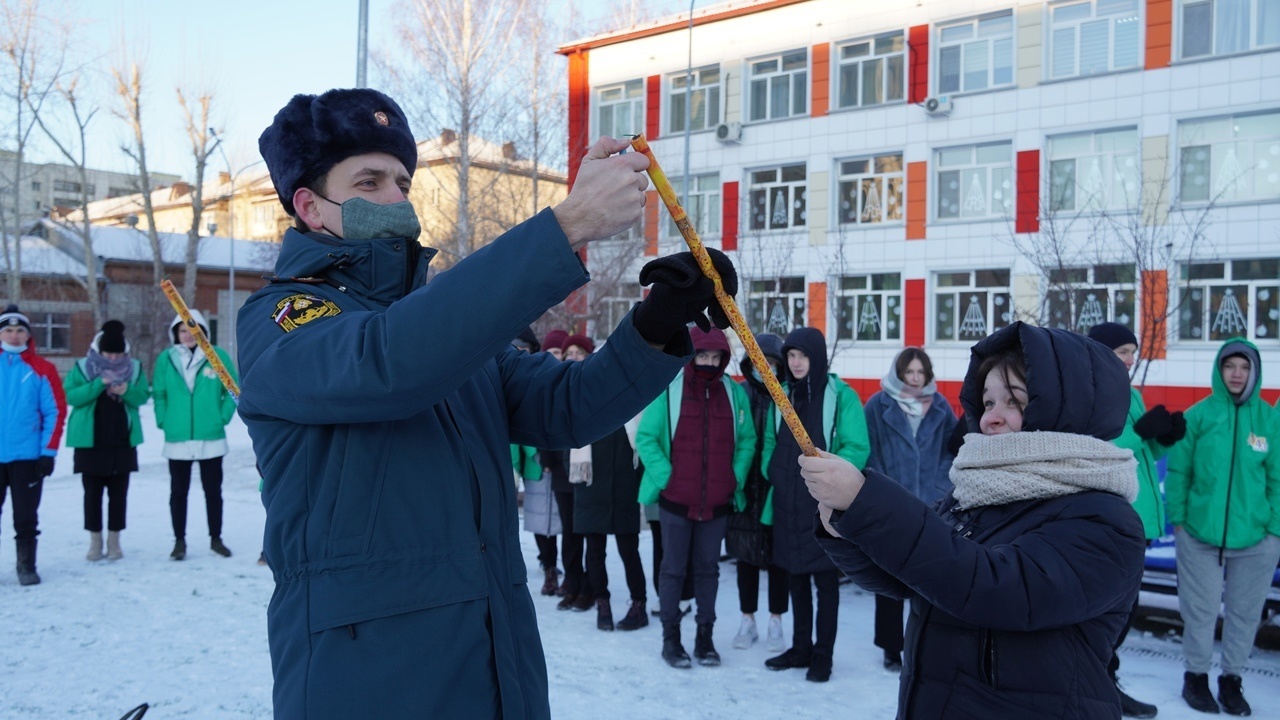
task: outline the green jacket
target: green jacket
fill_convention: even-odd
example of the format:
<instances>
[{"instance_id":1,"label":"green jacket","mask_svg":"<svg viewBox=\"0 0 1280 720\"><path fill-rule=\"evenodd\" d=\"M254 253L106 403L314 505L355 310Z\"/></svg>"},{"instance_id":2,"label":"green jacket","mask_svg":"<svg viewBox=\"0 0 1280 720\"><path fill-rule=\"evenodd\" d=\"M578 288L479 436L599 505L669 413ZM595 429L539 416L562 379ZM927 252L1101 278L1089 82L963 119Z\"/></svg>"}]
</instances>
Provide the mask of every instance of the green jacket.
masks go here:
<instances>
[{"instance_id":1,"label":"green jacket","mask_svg":"<svg viewBox=\"0 0 1280 720\"><path fill-rule=\"evenodd\" d=\"M680 413L685 368L675 377L666 390L643 411L636 436L636 450L644 466L644 470L638 495L638 502L643 505L656 503L660 494L667 486L672 471L671 460L671 442ZM745 508L746 500L743 488L749 472L757 441L748 395L741 385L722 374L721 380L726 388L734 416L734 450L732 462L737 485L733 498L733 509L738 512Z\"/></svg>"},{"instance_id":2,"label":"green jacket","mask_svg":"<svg viewBox=\"0 0 1280 720\"><path fill-rule=\"evenodd\" d=\"M235 401L223 385L206 358L202 357L199 362L193 390L188 389L178 363L182 362L181 353L176 345L160 353L156 361L153 374L153 391L156 425L164 432L165 442L175 442L218 440L225 438L225 428L236 412ZM216 345L214 349L232 377L238 382L239 378L228 354Z\"/></svg>"},{"instance_id":3,"label":"green jacket","mask_svg":"<svg viewBox=\"0 0 1280 720\"><path fill-rule=\"evenodd\" d=\"M859 396L844 380L834 373L829 373L824 393L823 412L823 425L827 451L844 458L861 470L865 468L870 452L870 442L863 406ZM791 432L789 428L785 427L781 413L775 411L773 424L766 424L761 467L766 476L773 452L777 444L777 431ZM773 517L773 491L771 487L761 518L762 524L771 525Z\"/></svg>"},{"instance_id":4,"label":"green jacket","mask_svg":"<svg viewBox=\"0 0 1280 720\"><path fill-rule=\"evenodd\" d=\"M531 447L512 444L511 449L512 464L516 474L526 482L541 480L542 472L541 465L537 458L537 449Z\"/></svg>"},{"instance_id":5,"label":"green jacket","mask_svg":"<svg viewBox=\"0 0 1280 720\"><path fill-rule=\"evenodd\" d=\"M1146 413L1146 408L1139 390L1131 387L1131 402L1123 433L1112 442L1119 447L1131 450L1137 462L1138 495L1133 504L1143 523L1146 538L1150 541L1165 534L1166 514L1155 463L1169 452L1169 448L1154 440L1145 440L1134 431L1134 423Z\"/></svg>"},{"instance_id":6,"label":"green jacket","mask_svg":"<svg viewBox=\"0 0 1280 720\"><path fill-rule=\"evenodd\" d=\"M66 443L69 448L90 448L94 446L94 406L106 387L101 377L87 380L86 360L82 359L75 364L64 380L64 386L67 404L72 408L67 422ZM130 428L130 446L135 447L143 442L143 432L140 422L138 408L148 400L150 392L139 361L131 360L133 369L128 386L121 399L125 406Z\"/></svg>"},{"instance_id":7,"label":"green jacket","mask_svg":"<svg viewBox=\"0 0 1280 720\"><path fill-rule=\"evenodd\" d=\"M1187 434L1170 452L1165 483L1169 521L1208 545L1232 549L1247 548L1261 541L1267 534L1280 535L1280 416L1257 395L1262 379L1258 349L1244 338L1231 338L1220 348L1212 372L1212 394L1186 410ZM1219 369L1223 355L1242 351L1251 358L1252 378L1241 398L1234 398L1226 389Z\"/></svg>"}]
</instances>

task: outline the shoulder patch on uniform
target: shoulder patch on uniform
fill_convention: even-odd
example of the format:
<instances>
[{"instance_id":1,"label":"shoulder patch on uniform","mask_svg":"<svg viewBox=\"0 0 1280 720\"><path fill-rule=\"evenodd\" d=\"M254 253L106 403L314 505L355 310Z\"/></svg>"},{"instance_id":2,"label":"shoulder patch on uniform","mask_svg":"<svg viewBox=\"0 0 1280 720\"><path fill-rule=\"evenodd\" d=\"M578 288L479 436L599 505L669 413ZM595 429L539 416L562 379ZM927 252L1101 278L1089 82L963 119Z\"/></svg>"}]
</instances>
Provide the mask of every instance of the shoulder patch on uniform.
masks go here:
<instances>
[{"instance_id":1,"label":"shoulder patch on uniform","mask_svg":"<svg viewBox=\"0 0 1280 720\"><path fill-rule=\"evenodd\" d=\"M303 294L297 294L288 297L277 303L273 312L273 320L284 332L289 332L307 323L320 318L334 316L340 313L341 309L332 302L319 297Z\"/></svg>"}]
</instances>

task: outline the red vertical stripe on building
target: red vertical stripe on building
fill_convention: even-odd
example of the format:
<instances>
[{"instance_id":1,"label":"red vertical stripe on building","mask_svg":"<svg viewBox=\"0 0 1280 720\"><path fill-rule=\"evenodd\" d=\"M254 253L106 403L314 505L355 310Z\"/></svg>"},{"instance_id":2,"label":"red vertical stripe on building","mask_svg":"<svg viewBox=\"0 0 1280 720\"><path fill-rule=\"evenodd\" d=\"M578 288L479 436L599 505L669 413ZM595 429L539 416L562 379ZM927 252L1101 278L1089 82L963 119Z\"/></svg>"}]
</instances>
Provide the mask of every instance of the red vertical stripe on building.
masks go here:
<instances>
[{"instance_id":1,"label":"red vertical stripe on building","mask_svg":"<svg viewBox=\"0 0 1280 720\"><path fill-rule=\"evenodd\" d=\"M568 167L568 184L572 187L582 159L589 147L589 129L590 97L588 51L574 52L568 56L568 141L567 149Z\"/></svg>"},{"instance_id":2,"label":"red vertical stripe on building","mask_svg":"<svg viewBox=\"0 0 1280 720\"><path fill-rule=\"evenodd\" d=\"M927 162L909 162L907 166L906 236L905 240L921 240L926 239L927 193Z\"/></svg>"},{"instance_id":3,"label":"red vertical stripe on building","mask_svg":"<svg viewBox=\"0 0 1280 720\"><path fill-rule=\"evenodd\" d=\"M656 256L658 252L658 242L660 217L659 210L663 203L656 190L650 190L646 192L646 197L643 218L645 244L644 255L649 256Z\"/></svg>"},{"instance_id":4,"label":"red vertical stripe on building","mask_svg":"<svg viewBox=\"0 0 1280 720\"><path fill-rule=\"evenodd\" d=\"M659 138L660 129L661 105L661 77L657 75L648 76L646 83L646 124L645 131L646 139L651 140Z\"/></svg>"},{"instance_id":5,"label":"red vertical stripe on building","mask_svg":"<svg viewBox=\"0 0 1280 720\"><path fill-rule=\"evenodd\" d=\"M827 282L815 282L808 285L808 325L817 329L825 335L827 318Z\"/></svg>"},{"instance_id":6,"label":"red vertical stripe on building","mask_svg":"<svg viewBox=\"0 0 1280 720\"><path fill-rule=\"evenodd\" d=\"M908 33L909 64L910 68L909 79L909 94L908 101L912 103L921 103L928 97L929 61L929 25L912 26Z\"/></svg>"},{"instance_id":7,"label":"red vertical stripe on building","mask_svg":"<svg viewBox=\"0 0 1280 720\"><path fill-rule=\"evenodd\" d=\"M724 183L722 189L722 216L721 220L722 234L721 250L726 251L738 250L738 223L739 183L736 181Z\"/></svg>"},{"instance_id":8,"label":"red vertical stripe on building","mask_svg":"<svg viewBox=\"0 0 1280 720\"><path fill-rule=\"evenodd\" d=\"M1167 351L1168 313L1168 274L1166 270L1142 271L1141 284L1141 316L1138 330L1141 338L1140 356L1149 360L1165 359Z\"/></svg>"},{"instance_id":9,"label":"red vertical stripe on building","mask_svg":"<svg viewBox=\"0 0 1280 720\"><path fill-rule=\"evenodd\" d=\"M925 279L909 279L905 282L904 313L904 345L908 346L923 347L925 343L926 310L925 285Z\"/></svg>"},{"instance_id":10,"label":"red vertical stripe on building","mask_svg":"<svg viewBox=\"0 0 1280 720\"><path fill-rule=\"evenodd\" d=\"M1019 233L1033 233L1039 231L1039 186L1040 156L1039 149L1017 152L1016 187L1016 214L1015 231Z\"/></svg>"},{"instance_id":11,"label":"red vertical stripe on building","mask_svg":"<svg viewBox=\"0 0 1280 720\"><path fill-rule=\"evenodd\" d=\"M811 110L811 117L821 117L828 114L829 104L829 92L830 84L829 80L830 58L831 52L829 44L824 43L813 46L812 51Z\"/></svg>"},{"instance_id":12,"label":"red vertical stripe on building","mask_svg":"<svg viewBox=\"0 0 1280 720\"><path fill-rule=\"evenodd\" d=\"M1149 70L1166 67L1170 64L1172 53L1172 22L1173 0L1148 0L1145 16L1146 24L1146 44L1144 60L1144 67Z\"/></svg>"}]
</instances>

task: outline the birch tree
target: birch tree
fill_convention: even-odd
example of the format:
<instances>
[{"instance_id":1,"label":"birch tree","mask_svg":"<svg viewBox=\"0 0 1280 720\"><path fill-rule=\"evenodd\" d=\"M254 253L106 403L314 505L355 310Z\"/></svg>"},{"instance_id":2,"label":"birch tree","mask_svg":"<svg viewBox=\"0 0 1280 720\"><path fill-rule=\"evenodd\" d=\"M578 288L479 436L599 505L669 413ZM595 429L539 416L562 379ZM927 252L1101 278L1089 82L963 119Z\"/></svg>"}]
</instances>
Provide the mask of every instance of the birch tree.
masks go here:
<instances>
[{"instance_id":1,"label":"birch tree","mask_svg":"<svg viewBox=\"0 0 1280 720\"><path fill-rule=\"evenodd\" d=\"M184 279L182 293L188 305L194 305L196 299L197 263L202 217L204 209L204 180L209 156L217 149L222 140L212 138L210 131L210 110L212 103L212 93L204 90L189 103L182 88L177 88L177 97L185 118L185 129L195 163L195 174L191 192L192 220L186 245Z\"/></svg>"},{"instance_id":2,"label":"birch tree","mask_svg":"<svg viewBox=\"0 0 1280 720\"><path fill-rule=\"evenodd\" d=\"M122 146L122 151L131 158L138 169L138 188L142 196L144 211L147 221L147 230L152 256L153 283L157 288L164 278L165 271L162 248L156 227L152 197L153 190L147 163L143 119L143 79L142 68L136 63L130 63L128 69L114 66L111 70L115 83L115 92L121 104L115 113L127 124L132 135L131 142Z\"/></svg>"}]
</instances>

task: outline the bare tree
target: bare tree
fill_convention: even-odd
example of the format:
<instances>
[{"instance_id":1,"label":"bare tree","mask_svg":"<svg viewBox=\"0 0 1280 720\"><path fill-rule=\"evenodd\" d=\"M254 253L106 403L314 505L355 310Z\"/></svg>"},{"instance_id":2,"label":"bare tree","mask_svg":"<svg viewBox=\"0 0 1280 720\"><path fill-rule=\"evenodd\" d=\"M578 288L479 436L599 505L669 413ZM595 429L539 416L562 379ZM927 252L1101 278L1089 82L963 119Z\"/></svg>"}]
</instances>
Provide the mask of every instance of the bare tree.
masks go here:
<instances>
[{"instance_id":1,"label":"bare tree","mask_svg":"<svg viewBox=\"0 0 1280 720\"><path fill-rule=\"evenodd\" d=\"M39 0L3 0L0 9L4 16L0 34L0 47L8 61L10 76L5 84L7 98L12 104L14 114L11 129L15 150L14 177L0 179L12 193L13 227L4 207L0 205L0 235L7 272L7 292L10 302L20 302L22 273L21 244L16 239L21 233L23 203L22 192L26 179L23 172L28 141L45 102L63 74L70 34L67 26L42 13Z\"/></svg>"},{"instance_id":2,"label":"bare tree","mask_svg":"<svg viewBox=\"0 0 1280 720\"><path fill-rule=\"evenodd\" d=\"M217 149L222 139L212 139L210 131L210 110L212 102L212 92L203 91L189 104L183 89L177 88L177 97L185 118L186 131L195 163L195 177L191 193L192 221L186 246L183 291L184 298L189 305L195 304L198 250L201 239L200 231L204 206L204 180L209 156Z\"/></svg>"},{"instance_id":3,"label":"bare tree","mask_svg":"<svg viewBox=\"0 0 1280 720\"><path fill-rule=\"evenodd\" d=\"M563 76L566 60L554 52L557 40L563 33L563 27L558 24L549 0L528 0L527 18L518 53L529 61L517 64L514 86L526 99L527 105L522 113L518 113L518 125L512 136L522 140L521 145L528 148L528 158L533 170L530 215L541 208L543 200L539 185L539 171L542 166L565 167L567 93L563 83L557 80Z\"/></svg>"},{"instance_id":4,"label":"bare tree","mask_svg":"<svg viewBox=\"0 0 1280 720\"><path fill-rule=\"evenodd\" d=\"M138 186L142 197L152 255L153 282L157 289L165 274L163 252L156 227L152 197L153 190L146 158L146 148L142 115L143 107L142 97L143 89L142 68L136 63L130 63L127 71L115 66L111 70L115 83L115 91L123 106L115 112L129 127L132 134L132 145L122 145L122 151L132 159L138 168Z\"/></svg>"}]
</instances>

